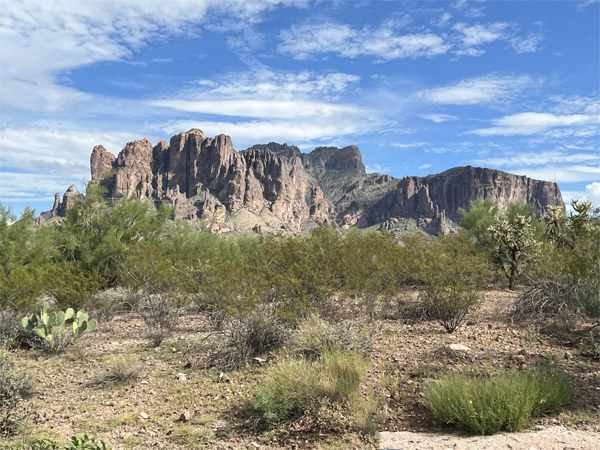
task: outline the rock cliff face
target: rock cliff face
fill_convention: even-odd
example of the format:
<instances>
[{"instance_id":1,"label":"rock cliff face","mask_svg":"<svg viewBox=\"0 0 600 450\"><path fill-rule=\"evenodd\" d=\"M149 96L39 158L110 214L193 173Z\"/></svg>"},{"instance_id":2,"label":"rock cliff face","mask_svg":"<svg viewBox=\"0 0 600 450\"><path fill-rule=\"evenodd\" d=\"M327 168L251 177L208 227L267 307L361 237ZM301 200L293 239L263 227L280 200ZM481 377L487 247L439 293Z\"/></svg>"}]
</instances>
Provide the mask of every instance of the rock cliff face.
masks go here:
<instances>
[{"instance_id":1,"label":"rock cliff face","mask_svg":"<svg viewBox=\"0 0 600 450\"><path fill-rule=\"evenodd\" d=\"M467 208L470 201L480 198L494 198L503 210L511 202L530 203L541 213L547 205L564 206L558 185L489 169L466 167L452 169L437 175L397 179L388 175L367 174L358 147L319 147L309 154L303 153L295 146L273 143L258 145L242 151L235 151L229 136L206 137L202 131L194 129L172 137L169 143L162 141L154 146L146 139L128 143L116 157L100 145L94 147L90 160L92 184L105 186L109 196L117 198L134 193L137 197L169 202L174 207L176 216L191 219L206 219L215 233L240 232L304 232L319 222L332 223L341 227L381 227L398 231L420 229L428 233L449 232L454 230L459 208ZM71 186L60 203L59 193L52 211L42 214L45 218L63 216L75 193Z\"/></svg>"}]
</instances>

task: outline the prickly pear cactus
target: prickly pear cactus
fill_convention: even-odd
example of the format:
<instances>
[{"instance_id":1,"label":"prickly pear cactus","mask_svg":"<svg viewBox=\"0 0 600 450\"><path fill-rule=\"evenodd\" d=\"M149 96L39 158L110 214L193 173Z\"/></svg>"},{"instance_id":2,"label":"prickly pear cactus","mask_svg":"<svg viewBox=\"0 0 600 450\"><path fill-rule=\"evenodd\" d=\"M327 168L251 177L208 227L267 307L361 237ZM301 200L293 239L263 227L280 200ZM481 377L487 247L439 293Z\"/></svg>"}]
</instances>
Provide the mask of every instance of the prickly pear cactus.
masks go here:
<instances>
[{"instance_id":1,"label":"prickly pear cactus","mask_svg":"<svg viewBox=\"0 0 600 450\"><path fill-rule=\"evenodd\" d=\"M97 325L97 321L93 319L89 320L88 315L80 311L77 314L76 319L73 323L73 332L75 337L81 337L84 333L88 333L94 331Z\"/></svg>"},{"instance_id":2,"label":"prickly pear cactus","mask_svg":"<svg viewBox=\"0 0 600 450\"><path fill-rule=\"evenodd\" d=\"M74 312L72 308L68 308L66 311L48 312L49 306L45 302L39 315L34 314L30 317L25 316L22 320L22 324L25 329L31 330L44 339L52 342L53 336L53 331L62 329L66 321L74 317ZM84 334L95 330L97 323L95 320L89 320L88 315L79 311L73 323L73 335L76 339Z\"/></svg>"}]
</instances>

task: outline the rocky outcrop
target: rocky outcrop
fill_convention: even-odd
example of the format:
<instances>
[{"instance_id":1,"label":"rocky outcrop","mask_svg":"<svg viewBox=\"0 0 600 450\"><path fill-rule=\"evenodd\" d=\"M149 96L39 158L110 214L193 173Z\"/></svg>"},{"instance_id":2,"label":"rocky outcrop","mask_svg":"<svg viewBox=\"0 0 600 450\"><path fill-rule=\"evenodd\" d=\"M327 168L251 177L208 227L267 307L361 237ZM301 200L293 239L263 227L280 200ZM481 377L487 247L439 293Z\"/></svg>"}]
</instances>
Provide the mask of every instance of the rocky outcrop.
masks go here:
<instances>
[{"instance_id":1,"label":"rocky outcrop","mask_svg":"<svg viewBox=\"0 0 600 450\"><path fill-rule=\"evenodd\" d=\"M54 203L52 209L49 211L41 213L36 220L36 224L42 225L46 220L59 217L66 217L67 209L73 206L77 198L83 195L75 191L74 185L70 185L67 189L61 199L60 193L55 193Z\"/></svg>"},{"instance_id":2,"label":"rocky outcrop","mask_svg":"<svg viewBox=\"0 0 600 450\"><path fill-rule=\"evenodd\" d=\"M303 153L294 145L272 143L254 146L241 152L235 150L229 136L224 135L208 138L201 130L193 129L152 146L148 139L129 142L116 157L100 145L94 147L90 160L92 184L105 187L108 196L117 198L129 195L165 202L174 207L176 217L208 220L210 229L219 234L230 232L297 232L308 229L320 221L346 228L353 226L360 228L375 227L397 231L413 231L417 229L434 234L454 231L459 208L467 208L472 200L480 198L494 198L502 211L512 202L533 204L540 214L547 205L564 207L558 185L489 169L466 167L452 169L437 175L397 179L388 175L367 174L358 147L319 147L310 153ZM43 214L44 218L64 216L76 193L71 186L61 200L58 192L52 210Z\"/></svg>"}]
</instances>

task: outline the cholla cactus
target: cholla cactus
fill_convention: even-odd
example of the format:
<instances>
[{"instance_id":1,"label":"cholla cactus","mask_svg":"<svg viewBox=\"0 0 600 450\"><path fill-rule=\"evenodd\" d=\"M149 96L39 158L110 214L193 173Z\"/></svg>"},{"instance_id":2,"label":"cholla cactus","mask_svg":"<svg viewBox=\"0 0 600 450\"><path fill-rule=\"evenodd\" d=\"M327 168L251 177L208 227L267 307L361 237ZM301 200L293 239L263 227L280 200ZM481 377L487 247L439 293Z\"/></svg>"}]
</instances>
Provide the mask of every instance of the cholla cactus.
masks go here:
<instances>
[{"instance_id":1,"label":"cholla cactus","mask_svg":"<svg viewBox=\"0 0 600 450\"><path fill-rule=\"evenodd\" d=\"M501 268L508 279L509 283L509 289L514 289L514 283L521 271L521 267L524 263L535 260L538 254L540 244L535 240L533 230L531 226L531 216L527 217L517 214L513 223L509 223L507 217L503 216L497 217L488 229L491 235L493 243L492 260Z\"/></svg>"},{"instance_id":2,"label":"cholla cactus","mask_svg":"<svg viewBox=\"0 0 600 450\"><path fill-rule=\"evenodd\" d=\"M573 243L571 237L571 232L568 225L568 218L564 213L564 209L558 206L554 207L552 206L548 206L546 211L542 216L542 220L544 221L546 229L546 234L549 240L555 245L560 248L567 246L573 248Z\"/></svg>"}]
</instances>

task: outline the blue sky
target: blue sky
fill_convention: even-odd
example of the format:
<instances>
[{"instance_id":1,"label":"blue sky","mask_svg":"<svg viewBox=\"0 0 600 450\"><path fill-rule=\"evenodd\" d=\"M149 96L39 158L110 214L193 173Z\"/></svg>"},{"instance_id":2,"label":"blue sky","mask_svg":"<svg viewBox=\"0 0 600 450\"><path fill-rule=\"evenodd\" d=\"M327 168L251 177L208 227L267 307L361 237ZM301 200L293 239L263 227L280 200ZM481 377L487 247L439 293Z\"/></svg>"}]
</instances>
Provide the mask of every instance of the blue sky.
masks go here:
<instances>
[{"instance_id":1,"label":"blue sky","mask_svg":"<svg viewBox=\"0 0 600 450\"><path fill-rule=\"evenodd\" d=\"M441 1L169 0L96 1L0 0L0 202L19 214L27 204L40 212L51 208L54 192L63 192L72 183L81 191L89 175L89 156L94 145L101 144L116 155L128 141L147 137L154 143L195 127L210 135L229 134L237 150L272 141L297 145L305 152L321 145L359 145L368 170L397 176L437 174L451 167L469 165L488 167L559 183L566 200L585 197L600 206L600 72L599 1Z\"/></svg>"}]
</instances>

